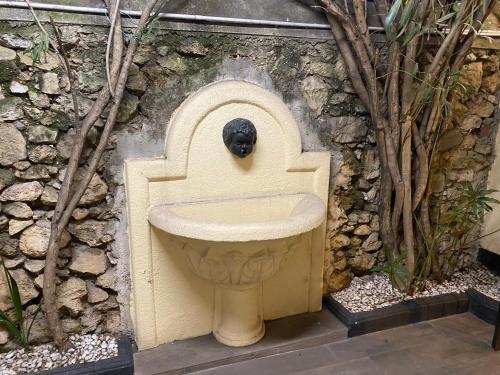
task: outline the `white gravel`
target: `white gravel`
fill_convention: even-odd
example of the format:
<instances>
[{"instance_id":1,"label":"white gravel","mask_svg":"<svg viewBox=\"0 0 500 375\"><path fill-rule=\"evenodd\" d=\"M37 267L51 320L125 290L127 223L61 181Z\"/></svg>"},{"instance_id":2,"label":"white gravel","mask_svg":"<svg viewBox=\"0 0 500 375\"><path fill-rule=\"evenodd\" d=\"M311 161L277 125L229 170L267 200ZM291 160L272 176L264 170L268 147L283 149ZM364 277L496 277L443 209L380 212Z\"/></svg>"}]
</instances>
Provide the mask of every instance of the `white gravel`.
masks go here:
<instances>
[{"instance_id":1,"label":"white gravel","mask_svg":"<svg viewBox=\"0 0 500 375\"><path fill-rule=\"evenodd\" d=\"M0 354L0 375L11 375L34 372L72 365L77 363L94 362L103 359L113 357L118 355L118 349L116 340L113 336L103 335L92 334L88 335L73 335L69 337L74 347L64 352L59 352L53 344L46 344L35 346L28 352L20 349Z\"/></svg>"},{"instance_id":2,"label":"white gravel","mask_svg":"<svg viewBox=\"0 0 500 375\"><path fill-rule=\"evenodd\" d=\"M420 297L434 296L449 293L462 293L472 288L495 299L500 300L500 277L493 274L486 268L478 265L463 271L454 274L451 279L440 284L434 281L427 281L422 291L411 296L401 293L392 287L389 278L386 274L376 273L361 277L355 277L352 281L349 287L339 292L331 293L332 297L340 303L351 312L355 312L368 311L398 303L404 300L408 300Z\"/></svg>"}]
</instances>

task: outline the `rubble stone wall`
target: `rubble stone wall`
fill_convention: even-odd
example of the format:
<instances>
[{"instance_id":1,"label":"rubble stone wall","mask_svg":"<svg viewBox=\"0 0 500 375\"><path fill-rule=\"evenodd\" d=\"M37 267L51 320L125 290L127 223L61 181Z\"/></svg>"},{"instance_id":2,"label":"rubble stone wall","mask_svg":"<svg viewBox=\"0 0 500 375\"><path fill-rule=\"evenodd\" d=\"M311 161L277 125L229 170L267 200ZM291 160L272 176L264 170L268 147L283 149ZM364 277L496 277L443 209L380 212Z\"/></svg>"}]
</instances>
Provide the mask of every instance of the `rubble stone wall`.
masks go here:
<instances>
[{"instance_id":1,"label":"rubble stone wall","mask_svg":"<svg viewBox=\"0 0 500 375\"><path fill-rule=\"evenodd\" d=\"M325 254L325 292L339 290L347 286L353 276L367 273L375 263L385 260L378 230L377 204L380 174L373 131L368 114L359 101L347 76L346 68L333 41L193 32L159 31L148 36L135 54L118 120L99 168L63 236L58 267L58 307L63 316L64 329L68 332L132 332L128 300L130 291L126 214L122 170L124 160L133 157L153 157L162 155L166 127L171 114L187 96L208 83L225 79L240 79L255 83L280 95L299 121L304 151L329 150L332 155L327 247ZM29 53L24 52L38 31L35 25L0 22L0 254L20 286L23 300L31 312L40 303L44 263L51 219L67 163L72 151L75 134L71 121L73 113L69 84L56 56L51 53L44 54L40 63L34 64ZM458 183L465 181L485 181L493 150L492 141L498 117L498 52L481 50L468 57L466 76L474 90L462 99L454 128L447 131L439 146L442 156L432 182L434 190L453 198ZM71 64L78 73L80 116L84 117L102 86L106 83L104 61L107 30L99 27L62 26L63 40L69 52ZM49 341L44 318L39 314L33 329L33 342ZM84 153L88 156L95 145L106 114L90 132ZM0 310L8 309L10 305L3 275L0 279ZM7 333L0 328L0 350L13 347Z\"/></svg>"}]
</instances>

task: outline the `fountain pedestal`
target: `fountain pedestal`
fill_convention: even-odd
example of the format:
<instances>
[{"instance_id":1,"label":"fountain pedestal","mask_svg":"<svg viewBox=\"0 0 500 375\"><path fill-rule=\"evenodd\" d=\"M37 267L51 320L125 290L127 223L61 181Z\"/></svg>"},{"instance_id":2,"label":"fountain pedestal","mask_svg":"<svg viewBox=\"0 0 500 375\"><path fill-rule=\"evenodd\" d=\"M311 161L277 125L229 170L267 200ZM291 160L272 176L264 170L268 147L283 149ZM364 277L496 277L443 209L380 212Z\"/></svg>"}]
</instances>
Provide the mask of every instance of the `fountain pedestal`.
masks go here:
<instances>
[{"instance_id":1,"label":"fountain pedestal","mask_svg":"<svg viewBox=\"0 0 500 375\"><path fill-rule=\"evenodd\" d=\"M265 335L265 327L263 319L262 304L262 293L260 283L246 286L241 286L237 287L233 286L216 285L215 296L215 311L213 335L221 343L230 346L236 347L252 345L260 340Z\"/></svg>"}]
</instances>

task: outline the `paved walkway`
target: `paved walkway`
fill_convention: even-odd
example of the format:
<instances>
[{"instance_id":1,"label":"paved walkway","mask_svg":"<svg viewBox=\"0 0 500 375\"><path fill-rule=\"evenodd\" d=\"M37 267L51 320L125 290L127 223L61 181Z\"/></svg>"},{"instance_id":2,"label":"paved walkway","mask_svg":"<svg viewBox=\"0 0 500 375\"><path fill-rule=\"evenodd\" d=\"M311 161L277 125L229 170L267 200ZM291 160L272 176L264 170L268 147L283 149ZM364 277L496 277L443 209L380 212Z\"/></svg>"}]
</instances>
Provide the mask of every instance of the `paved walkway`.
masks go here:
<instances>
[{"instance_id":1,"label":"paved walkway","mask_svg":"<svg viewBox=\"0 0 500 375\"><path fill-rule=\"evenodd\" d=\"M172 351L175 346L181 342L154 349L156 355L152 356L153 351L147 351L136 354L136 374L141 375L187 373L202 375L260 375L301 374L305 375L340 374L351 375L372 374L402 374L449 375L476 374L495 375L500 374L500 352L494 352L490 346L494 328L468 313L443 318L348 339L340 335L345 332L324 312L317 316L328 321L325 331L331 331L328 336L302 334L302 338L281 346L285 350L278 350L274 340L274 351L269 351L270 347L266 347L246 353L258 353L244 356L229 356L224 360L210 364L199 362L198 366L182 369L182 363L175 365L176 360L170 357L168 369L165 364L165 354ZM205 348L210 353L219 344L204 342ZM195 345L197 350L188 352L190 355L204 349ZM149 362L148 371L144 365L143 359L156 362ZM191 339L190 348L201 339ZM281 320L282 327L290 318ZM226 355L235 349L228 349ZM309 314L302 317L309 317L314 314ZM285 342L291 337L284 337ZM273 329L269 326L271 335Z\"/></svg>"}]
</instances>

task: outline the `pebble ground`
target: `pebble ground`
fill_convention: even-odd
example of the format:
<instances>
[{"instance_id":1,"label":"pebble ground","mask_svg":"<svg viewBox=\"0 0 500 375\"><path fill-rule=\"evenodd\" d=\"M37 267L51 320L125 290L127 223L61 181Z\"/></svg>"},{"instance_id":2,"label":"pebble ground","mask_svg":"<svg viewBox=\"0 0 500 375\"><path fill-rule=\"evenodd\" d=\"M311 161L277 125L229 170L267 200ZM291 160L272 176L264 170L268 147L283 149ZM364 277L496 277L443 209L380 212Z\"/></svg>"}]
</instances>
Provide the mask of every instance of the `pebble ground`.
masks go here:
<instances>
[{"instance_id":1,"label":"pebble ground","mask_svg":"<svg viewBox=\"0 0 500 375\"><path fill-rule=\"evenodd\" d=\"M12 375L29 373L77 364L96 361L116 356L118 355L118 349L116 340L113 336L105 335L90 334L88 335L73 335L69 337L73 347L64 352L59 352L56 348L54 344L46 344L34 346L31 351L25 351L22 349L14 350L6 353L0 354L0 375Z\"/></svg>"},{"instance_id":2,"label":"pebble ground","mask_svg":"<svg viewBox=\"0 0 500 375\"><path fill-rule=\"evenodd\" d=\"M456 273L448 280L440 284L435 281L427 281L424 286L423 290L411 296L405 294L392 287L391 283L387 274L378 273L354 278L349 287L341 291L331 294L333 298L343 305L346 308L352 312L370 311L375 309L392 305L402 301L421 297L432 296L450 293L463 293L471 287L495 299L500 300L500 278L492 273L487 269L481 266L475 266L466 270Z\"/></svg>"}]
</instances>

